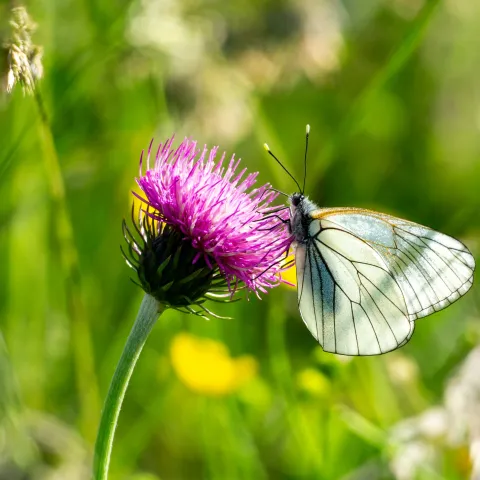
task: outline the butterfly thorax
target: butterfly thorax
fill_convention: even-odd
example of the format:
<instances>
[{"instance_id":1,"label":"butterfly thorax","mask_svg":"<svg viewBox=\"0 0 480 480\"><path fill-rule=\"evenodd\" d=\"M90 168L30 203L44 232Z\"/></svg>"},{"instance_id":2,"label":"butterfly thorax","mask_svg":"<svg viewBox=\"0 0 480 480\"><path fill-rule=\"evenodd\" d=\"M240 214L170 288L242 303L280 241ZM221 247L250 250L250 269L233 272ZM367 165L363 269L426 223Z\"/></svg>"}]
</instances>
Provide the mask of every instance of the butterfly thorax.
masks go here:
<instances>
[{"instance_id":1,"label":"butterfly thorax","mask_svg":"<svg viewBox=\"0 0 480 480\"><path fill-rule=\"evenodd\" d=\"M305 243L308 238L308 228L312 220L311 213L319 208L316 205L301 193L295 193L290 196L290 232L294 237L296 242L301 243Z\"/></svg>"}]
</instances>

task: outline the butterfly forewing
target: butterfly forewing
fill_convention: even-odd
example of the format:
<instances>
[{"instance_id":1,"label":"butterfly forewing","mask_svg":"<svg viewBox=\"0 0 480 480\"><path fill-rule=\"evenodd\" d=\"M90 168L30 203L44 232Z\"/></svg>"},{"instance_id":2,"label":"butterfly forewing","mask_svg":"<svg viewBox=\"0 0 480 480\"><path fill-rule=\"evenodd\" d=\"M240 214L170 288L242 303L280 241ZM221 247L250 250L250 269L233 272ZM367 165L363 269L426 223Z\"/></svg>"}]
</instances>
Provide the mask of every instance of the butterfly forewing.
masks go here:
<instances>
[{"instance_id":1,"label":"butterfly forewing","mask_svg":"<svg viewBox=\"0 0 480 480\"><path fill-rule=\"evenodd\" d=\"M474 260L467 248L457 240L417 224L365 209L320 209L313 214L305 244L298 245L296 254L299 308L305 324L326 351L350 355L370 355L384 353L404 345L413 334L414 320L444 308L468 291L473 282Z\"/></svg>"},{"instance_id":2,"label":"butterfly forewing","mask_svg":"<svg viewBox=\"0 0 480 480\"><path fill-rule=\"evenodd\" d=\"M372 211L356 209L320 209L314 216L324 225L345 230L358 237L380 254L397 282L404 295L408 310L409 318L413 320L433 313L446 307L468 291L472 284L475 262L469 250L458 240L415 223Z\"/></svg>"}]
</instances>

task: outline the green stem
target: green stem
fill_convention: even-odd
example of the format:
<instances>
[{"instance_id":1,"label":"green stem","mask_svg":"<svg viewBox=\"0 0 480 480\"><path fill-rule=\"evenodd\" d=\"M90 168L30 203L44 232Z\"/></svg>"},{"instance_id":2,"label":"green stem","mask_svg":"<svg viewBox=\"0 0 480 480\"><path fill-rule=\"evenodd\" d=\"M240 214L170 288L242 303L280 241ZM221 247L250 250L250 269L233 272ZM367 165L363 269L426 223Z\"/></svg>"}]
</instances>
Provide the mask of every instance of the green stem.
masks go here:
<instances>
[{"instance_id":1,"label":"green stem","mask_svg":"<svg viewBox=\"0 0 480 480\"><path fill-rule=\"evenodd\" d=\"M44 152L45 172L47 176L50 193L53 203L53 221L58 244L59 255L62 272L65 278L65 290L67 313L71 323L71 337L76 380L80 406L80 431L88 441L93 441L100 408L100 399L96 375L93 346L91 336L89 320L85 307L82 292L81 274L78 253L76 247L72 221L67 206L65 185L57 152L53 133L43 98L37 85L34 91L34 97L40 118L40 138Z\"/></svg>"},{"instance_id":2,"label":"green stem","mask_svg":"<svg viewBox=\"0 0 480 480\"><path fill-rule=\"evenodd\" d=\"M94 480L107 480L108 472L115 431L120 411L127 387L137 361L148 336L161 313L165 310L164 306L160 305L157 300L147 293L143 299L138 315L130 333L111 382L102 413L95 448L94 471Z\"/></svg>"}]
</instances>

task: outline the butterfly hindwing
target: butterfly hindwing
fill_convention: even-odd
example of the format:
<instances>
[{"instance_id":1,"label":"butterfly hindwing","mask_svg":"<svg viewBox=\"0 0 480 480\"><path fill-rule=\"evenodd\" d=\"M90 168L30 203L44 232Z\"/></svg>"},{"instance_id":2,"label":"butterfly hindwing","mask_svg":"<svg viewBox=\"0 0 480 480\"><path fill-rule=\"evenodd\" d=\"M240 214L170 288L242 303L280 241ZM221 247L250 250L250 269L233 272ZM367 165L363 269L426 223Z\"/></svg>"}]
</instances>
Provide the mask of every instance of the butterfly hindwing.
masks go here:
<instances>
[{"instance_id":1,"label":"butterfly hindwing","mask_svg":"<svg viewBox=\"0 0 480 480\"><path fill-rule=\"evenodd\" d=\"M344 230L315 225L319 221L313 221L310 231L316 233L303 245L298 245L296 253L299 307L303 319L308 328L326 351L349 355L373 355L387 352L396 348L408 340L413 329L413 323L409 321L405 301L401 291L379 254L359 238Z\"/></svg>"}]
</instances>

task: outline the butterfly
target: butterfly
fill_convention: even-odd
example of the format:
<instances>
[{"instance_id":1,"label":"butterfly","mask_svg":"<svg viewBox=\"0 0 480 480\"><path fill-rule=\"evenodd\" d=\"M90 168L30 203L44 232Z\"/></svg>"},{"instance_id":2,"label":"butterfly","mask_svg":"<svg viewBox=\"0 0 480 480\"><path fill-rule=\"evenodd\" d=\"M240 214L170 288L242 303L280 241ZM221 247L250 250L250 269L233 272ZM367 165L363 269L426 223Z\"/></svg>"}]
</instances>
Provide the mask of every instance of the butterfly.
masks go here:
<instances>
[{"instance_id":1,"label":"butterfly","mask_svg":"<svg viewBox=\"0 0 480 480\"><path fill-rule=\"evenodd\" d=\"M306 326L325 351L345 355L378 355L394 350L406 344L413 334L416 320L445 308L466 293L472 287L475 264L473 256L464 244L453 238L416 223L373 211L359 208L320 208L305 196L298 183L265 144L265 149L295 181L300 191L289 195L289 220L284 220L292 234L297 275L297 290L299 311ZM305 157L305 178L306 174L306 160L310 127L307 125Z\"/></svg>"}]
</instances>

